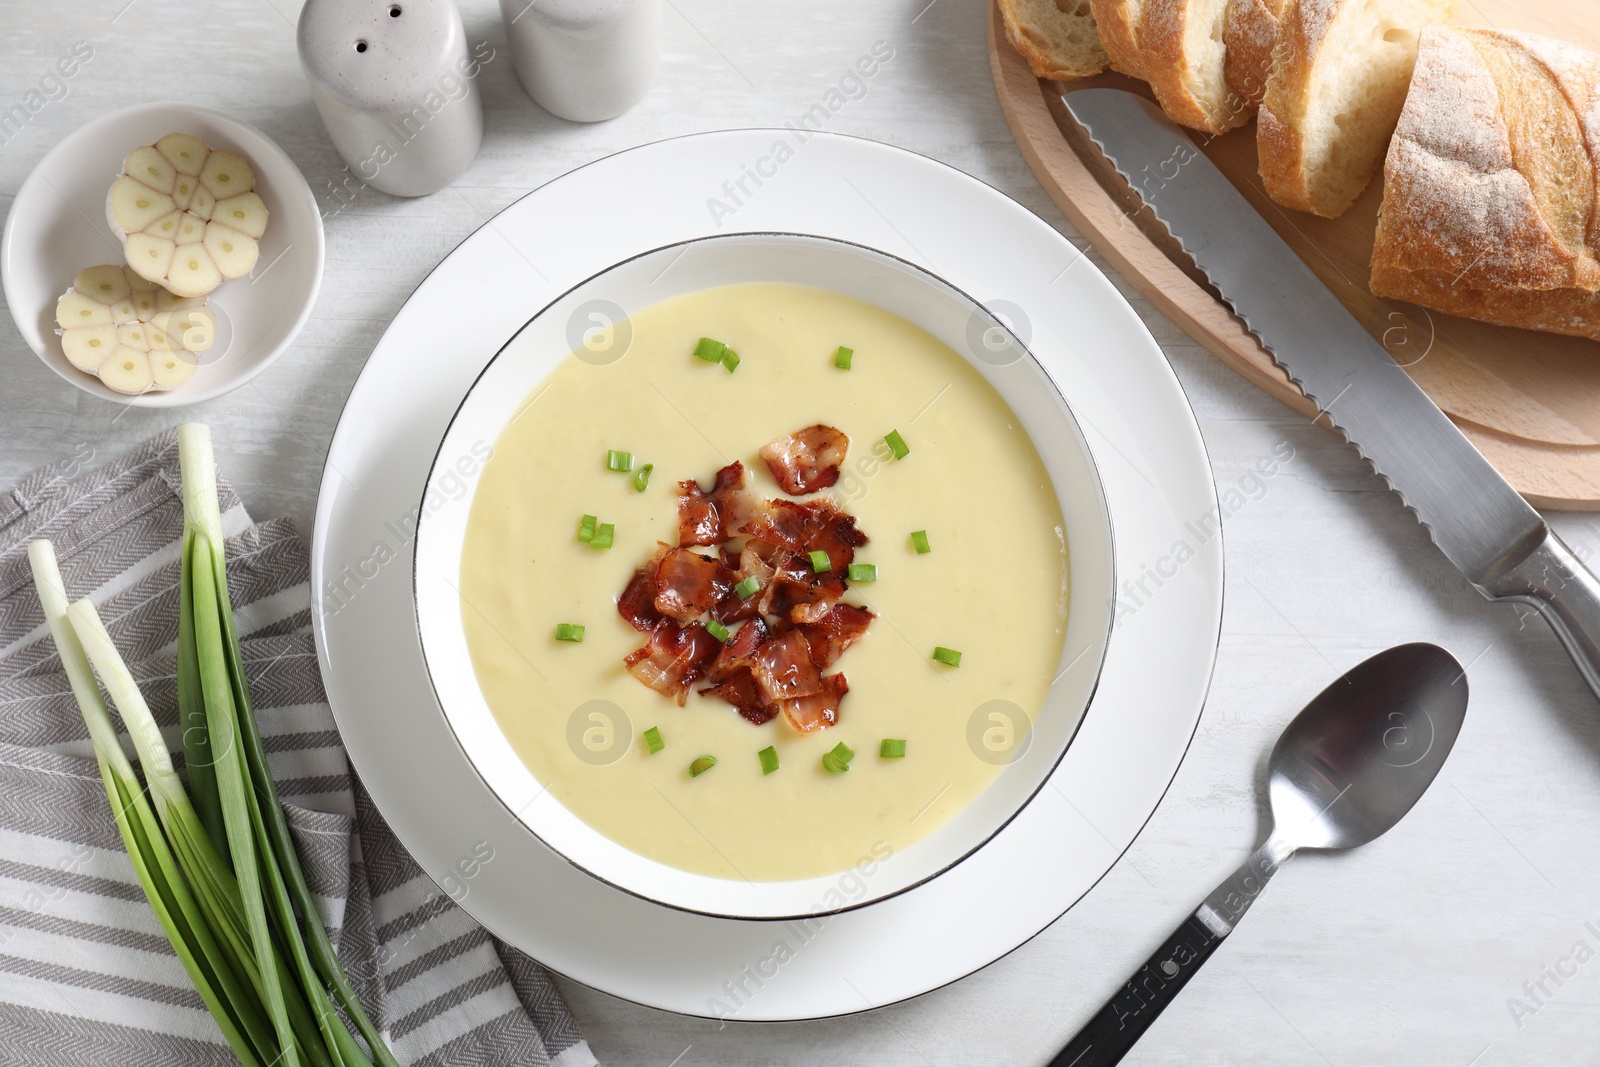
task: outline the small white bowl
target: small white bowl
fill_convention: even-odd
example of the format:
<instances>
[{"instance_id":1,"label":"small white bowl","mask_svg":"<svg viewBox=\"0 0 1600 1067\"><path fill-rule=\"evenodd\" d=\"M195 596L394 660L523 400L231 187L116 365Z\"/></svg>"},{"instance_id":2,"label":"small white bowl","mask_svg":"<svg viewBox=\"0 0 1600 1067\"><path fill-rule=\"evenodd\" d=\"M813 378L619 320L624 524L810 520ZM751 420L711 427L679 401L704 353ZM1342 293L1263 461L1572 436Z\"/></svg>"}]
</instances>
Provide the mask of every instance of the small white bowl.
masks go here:
<instances>
[{"instance_id":1,"label":"small white bowl","mask_svg":"<svg viewBox=\"0 0 1600 1067\"><path fill-rule=\"evenodd\" d=\"M272 140L250 125L210 108L177 103L153 103L133 106L98 118L67 136L42 158L17 192L0 241L0 280L13 318L27 343L59 376L93 395L141 407L176 407L214 398L241 386L263 371L290 345L308 317L319 289L324 263L324 238L319 207L298 168ZM121 243L113 236L106 218L106 196L128 152L172 132L190 133L213 147L236 151L250 162L269 216L258 263L252 275L224 283L207 298L219 321L218 337L193 377L178 388L129 396L108 389L93 375L75 369L64 356L56 330L55 305L80 270L93 265L124 262Z\"/></svg>"},{"instance_id":2,"label":"small white bowl","mask_svg":"<svg viewBox=\"0 0 1600 1067\"><path fill-rule=\"evenodd\" d=\"M627 316L666 298L737 282L784 282L834 290L878 306L918 325L968 359L1008 404L1040 453L1062 509L1072 586L1059 672L1032 726L1031 742L970 805L939 829L881 862L869 892L852 906L865 906L937 877L990 840L1034 797L1064 754L1093 697L1110 634L1115 583L1109 510L1088 443L1053 381L1001 318L949 283L888 253L839 240L799 234L751 233L706 237L640 254L582 282L536 314L495 356L465 396L442 442L427 483L450 476L475 441L496 439L546 375L578 345L592 313ZM573 864L628 893L678 909L738 919L778 919L817 915L839 875L769 883L722 879L678 870L632 852L590 827L556 800L512 750L479 688L462 626L458 574L474 492L447 494L425 489L416 541L415 594L423 656L446 720L482 779L534 834Z\"/></svg>"}]
</instances>

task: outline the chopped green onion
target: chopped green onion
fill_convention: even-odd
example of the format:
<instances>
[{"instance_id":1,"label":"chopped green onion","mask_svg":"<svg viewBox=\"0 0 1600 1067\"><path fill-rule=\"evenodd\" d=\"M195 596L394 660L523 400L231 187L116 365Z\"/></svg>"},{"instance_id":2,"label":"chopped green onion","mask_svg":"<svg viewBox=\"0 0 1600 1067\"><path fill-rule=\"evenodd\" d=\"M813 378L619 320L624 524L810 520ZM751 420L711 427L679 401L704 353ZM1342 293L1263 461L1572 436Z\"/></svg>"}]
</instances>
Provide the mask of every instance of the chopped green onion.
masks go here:
<instances>
[{"instance_id":1,"label":"chopped green onion","mask_svg":"<svg viewBox=\"0 0 1600 1067\"><path fill-rule=\"evenodd\" d=\"M881 758L904 758L906 749L906 741L902 739L890 739L886 738L881 741L879 754Z\"/></svg>"},{"instance_id":2,"label":"chopped green onion","mask_svg":"<svg viewBox=\"0 0 1600 1067\"><path fill-rule=\"evenodd\" d=\"M658 727L652 727L644 731L642 736L649 753L654 754L664 750L664 741Z\"/></svg>"},{"instance_id":3,"label":"chopped green onion","mask_svg":"<svg viewBox=\"0 0 1600 1067\"><path fill-rule=\"evenodd\" d=\"M720 361L729 373L733 373L741 361L740 357L730 348L725 348L721 357Z\"/></svg>"},{"instance_id":4,"label":"chopped green onion","mask_svg":"<svg viewBox=\"0 0 1600 1067\"><path fill-rule=\"evenodd\" d=\"M596 515L586 514L582 517L577 536L578 541L585 543L592 543L597 529L598 519Z\"/></svg>"},{"instance_id":5,"label":"chopped green onion","mask_svg":"<svg viewBox=\"0 0 1600 1067\"><path fill-rule=\"evenodd\" d=\"M908 455L910 450L898 430L892 430L883 438L896 460L904 459Z\"/></svg>"},{"instance_id":6,"label":"chopped green onion","mask_svg":"<svg viewBox=\"0 0 1600 1067\"><path fill-rule=\"evenodd\" d=\"M877 577L876 564L859 564L853 563L848 565L847 572L848 579L853 582L875 582Z\"/></svg>"},{"instance_id":7,"label":"chopped green onion","mask_svg":"<svg viewBox=\"0 0 1600 1067\"><path fill-rule=\"evenodd\" d=\"M932 655L932 660L953 667L959 667L962 656L961 652L941 646L935 646Z\"/></svg>"},{"instance_id":8,"label":"chopped green onion","mask_svg":"<svg viewBox=\"0 0 1600 1067\"><path fill-rule=\"evenodd\" d=\"M807 555L814 572L819 574L828 573L831 569L831 561L827 552L823 550L812 550Z\"/></svg>"},{"instance_id":9,"label":"chopped green onion","mask_svg":"<svg viewBox=\"0 0 1600 1067\"><path fill-rule=\"evenodd\" d=\"M693 353L695 357L711 362L721 362L728 347L723 343L707 337L701 337L698 342Z\"/></svg>"},{"instance_id":10,"label":"chopped green onion","mask_svg":"<svg viewBox=\"0 0 1600 1067\"><path fill-rule=\"evenodd\" d=\"M614 472L628 472L632 470L634 458L631 452L615 450L607 450L606 461L607 469Z\"/></svg>"},{"instance_id":11,"label":"chopped green onion","mask_svg":"<svg viewBox=\"0 0 1600 1067\"><path fill-rule=\"evenodd\" d=\"M567 623L558 623L555 629L555 639L559 641L581 643L584 638L585 629L583 625Z\"/></svg>"},{"instance_id":12,"label":"chopped green onion","mask_svg":"<svg viewBox=\"0 0 1600 1067\"><path fill-rule=\"evenodd\" d=\"M850 370L853 354L853 349L846 347L840 346L836 351L834 358L834 364L836 368L844 370Z\"/></svg>"},{"instance_id":13,"label":"chopped green onion","mask_svg":"<svg viewBox=\"0 0 1600 1067\"><path fill-rule=\"evenodd\" d=\"M606 523L599 525L589 542L592 547L598 549L608 549L612 547L614 540L614 524Z\"/></svg>"},{"instance_id":14,"label":"chopped green onion","mask_svg":"<svg viewBox=\"0 0 1600 1067\"><path fill-rule=\"evenodd\" d=\"M737 583L734 588L735 593L742 599L747 599L761 589L761 583L756 577L750 576Z\"/></svg>"},{"instance_id":15,"label":"chopped green onion","mask_svg":"<svg viewBox=\"0 0 1600 1067\"><path fill-rule=\"evenodd\" d=\"M779 758L774 746L769 746L758 753L763 775L767 775L779 769Z\"/></svg>"},{"instance_id":16,"label":"chopped green onion","mask_svg":"<svg viewBox=\"0 0 1600 1067\"><path fill-rule=\"evenodd\" d=\"M713 618L706 621L705 628L717 641L725 643L729 637L729 631L726 626L717 620Z\"/></svg>"},{"instance_id":17,"label":"chopped green onion","mask_svg":"<svg viewBox=\"0 0 1600 1067\"><path fill-rule=\"evenodd\" d=\"M642 465L634 475L633 482L635 490L641 492L645 491L649 483L651 474L654 469L654 464L647 463Z\"/></svg>"},{"instance_id":18,"label":"chopped green onion","mask_svg":"<svg viewBox=\"0 0 1600 1067\"><path fill-rule=\"evenodd\" d=\"M697 777L710 769L716 765L717 761L716 757L709 755L704 755L697 758L690 764L689 771L691 777Z\"/></svg>"},{"instance_id":19,"label":"chopped green onion","mask_svg":"<svg viewBox=\"0 0 1600 1067\"><path fill-rule=\"evenodd\" d=\"M823 756L821 761L824 768L834 774L840 774L848 771L850 762L856 753L843 742L841 742Z\"/></svg>"},{"instance_id":20,"label":"chopped green onion","mask_svg":"<svg viewBox=\"0 0 1600 1067\"><path fill-rule=\"evenodd\" d=\"M911 533L911 540L914 548L917 554L926 554L932 551L929 541L927 532L924 530L919 530Z\"/></svg>"}]
</instances>

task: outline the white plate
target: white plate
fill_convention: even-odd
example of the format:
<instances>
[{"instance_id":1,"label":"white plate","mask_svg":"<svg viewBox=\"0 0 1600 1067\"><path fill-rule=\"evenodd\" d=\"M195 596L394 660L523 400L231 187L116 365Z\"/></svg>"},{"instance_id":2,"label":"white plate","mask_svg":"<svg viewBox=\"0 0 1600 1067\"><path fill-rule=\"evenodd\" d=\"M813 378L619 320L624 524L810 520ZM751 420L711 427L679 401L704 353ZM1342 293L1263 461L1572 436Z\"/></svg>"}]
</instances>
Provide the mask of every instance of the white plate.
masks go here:
<instances>
[{"instance_id":1,"label":"white plate","mask_svg":"<svg viewBox=\"0 0 1600 1067\"><path fill-rule=\"evenodd\" d=\"M324 260L324 238L319 207L298 168L278 146L255 127L210 108L178 103L152 103L133 106L97 118L65 137L40 160L16 194L0 242L0 273L8 305L24 340L61 378L94 395L139 407L175 407L214 398L250 381L287 349L310 314L320 284ZM193 377L177 388L130 396L109 390L93 375L74 369L62 352L55 321L55 304L83 267L124 262L121 242L113 236L106 218L106 198L128 152L174 131L192 134L213 147L236 151L250 163L270 219L260 242L260 259L251 275L221 284L207 299L218 318L218 335Z\"/></svg>"},{"instance_id":2,"label":"white plate","mask_svg":"<svg viewBox=\"0 0 1600 1067\"><path fill-rule=\"evenodd\" d=\"M1118 859L1155 808L1183 757L1205 700L1220 627L1223 561L1214 488L1197 425L1170 368L1142 324L1102 275L1048 225L990 187L934 161L867 140L787 131L731 131L665 141L608 157L552 182L507 208L445 258L400 311L355 385L329 451L312 544L316 634L330 700L356 769L402 841L436 880L487 928L559 972L618 996L684 1014L792 1020L847 1013L903 1000L971 973L1031 938L1080 898ZM640 252L719 231L799 231L867 244L926 267L1005 317L1053 376L1089 438L1111 511L1120 588L1116 624L1092 706L1044 790L987 845L940 877L880 903L805 924L708 918L650 903L594 879L540 843L470 767L431 692L416 633L411 549L432 456L460 400L489 359L530 315L588 276ZM865 894L863 875L847 871L829 891L849 903Z\"/></svg>"},{"instance_id":3,"label":"white plate","mask_svg":"<svg viewBox=\"0 0 1600 1067\"><path fill-rule=\"evenodd\" d=\"M497 440L555 366L580 346L595 310L604 307L626 332L628 316L675 296L742 282L778 282L834 290L899 315L964 356L1005 402L1042 457L1064 517L1071 587L1067 624L1052 683L1028 730L1017 730L1009 747L984 757L1005 765L994 782L944 826L881 859L858 904L864 906L937 876L987 842L1044 784L1064 752L1095 690L1111 625L1114 579L1109 514L1087 440L1045 371L1002 325L970 296L916 266L861 245L806 235L763 233L715 236L660 248L628 259L567 291L524 326L476 381L452 422L432 469L430 485L476 483L483 441ZM737 918L807 917L842 909L824 901L838 874L784 882L717 878L669 867L615 843L569 811L515 754L479 686L462 621L460 570L474 492L429 492L417 538L415 577L420 634L433 686L459 743L492 790L545 843L596 878L650 900L709 915ZM966 733L969 721L956 721L952 727Z\"/></svg>"}]
</instances>

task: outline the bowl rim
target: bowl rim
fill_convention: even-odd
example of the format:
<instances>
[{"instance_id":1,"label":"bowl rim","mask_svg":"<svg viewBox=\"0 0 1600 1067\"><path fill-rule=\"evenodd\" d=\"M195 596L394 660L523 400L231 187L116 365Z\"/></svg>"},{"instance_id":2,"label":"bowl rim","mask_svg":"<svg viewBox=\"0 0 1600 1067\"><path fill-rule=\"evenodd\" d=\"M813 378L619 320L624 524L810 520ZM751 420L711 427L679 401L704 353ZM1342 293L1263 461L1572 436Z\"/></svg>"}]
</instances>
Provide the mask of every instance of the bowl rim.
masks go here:
<instances>
[{"instance_id":1,"label":"bowl rim","mask_svg":"<svg viewBox=\"0 0 1600 1067\"><path fill-rule=\"evenodd\" d=\"M92 118L57 141L35 162L15 194L0 237L0 285L18 333L37 357L61 378L93 397L128 406L160 409L181 407L217 398L249 383L277 361L293 344L314 310L324 274L326 245L322 214L303 172L281 146L254 125L216 108L171 99L130 105ZM24 323L22 310L13 292L12 272L21 269L16 231L18 207L37 195L47 167L81 141L120 121L163 110L175 110L203 116L233 129L240 139L260 142L256 150L286 167L296 180L289 189L280 191L285 204L292 204L300 194L313 220L313 265L308 296L280 342L251 368L203 390L191 393L180 387L168 390L151 390L132 396L108 396L94 386L99 381L57 361L47 352L48 345L34 344L33 330Z\"/></svg>"},{"instance_id":2,"label":"bowl rim","mask_svg":"<svg viewBox=\"0 0 1600 1067\"><path fill-rule=\"evenodd\" d=\"M1081 446L1079 451L1093 483L1096 516L1107 546L1105 564L1109 598L1115 598L1117 567L1113 519L1097 459L1078 418L1052 374L1009 325L968 292L926 267L865 243L826 235L784 230L755 230L704 234L641 250L614 262L575 282L540 306L503 343L476 374L451 413L427 467L418 503L420 516L411 557L411 601L416 620L420 658L443 720L473 773L506 811L552 854L592 879L648 904L715 919L776 923L801 922L856 911L896 898L947 873L989 844L1037 798L1057 769L1093 710L1116 622L1115 611L1108 607L1102 633L1097 631L1090 649L1098 647L1093 670L1076 722L1032 788L974 843L926 874L887 891L835 907L784 914L743 914L696 907L651 895L597 871L572 857L520 814L485 775L459 732L445 695L440 691L423 633L420 587L423 528L428 524L426 503L440 459L469 399L502 356L532 324L574 293L613 271L647 257L690 246L758 238L775 238L844 248L886 260L911 271L921 282L944 288L997 324L1049 387L1065 420ZM669 864L633 853L645 862L676 870ZM785 879L772 884L794 884L808 879ZM588 830L605 839L604 833L590 826ZM821 876L837 877L842 871Z\"/></svg>"}]
</instances>

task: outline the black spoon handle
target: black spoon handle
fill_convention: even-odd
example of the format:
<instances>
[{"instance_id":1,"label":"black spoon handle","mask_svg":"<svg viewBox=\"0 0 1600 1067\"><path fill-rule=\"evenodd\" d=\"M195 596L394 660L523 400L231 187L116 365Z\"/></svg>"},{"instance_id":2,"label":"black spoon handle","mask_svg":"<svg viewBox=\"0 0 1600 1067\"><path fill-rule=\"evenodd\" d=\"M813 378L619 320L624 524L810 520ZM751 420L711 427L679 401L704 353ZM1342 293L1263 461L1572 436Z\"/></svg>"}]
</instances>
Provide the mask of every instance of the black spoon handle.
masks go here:
<instances>
[{"instance_id":1,"label":"black spoon handle","mask_svg":"<svg viewBox=\"0 0 1600 1067\"><path fill-rule=\"evenodd\" d=\"M1198 910L1190 915L1067 1045L1048 1067L1108 1067L1119 1062L1223 940L1200 919Z\"/></svg>"}]
</instances>

